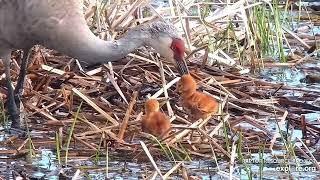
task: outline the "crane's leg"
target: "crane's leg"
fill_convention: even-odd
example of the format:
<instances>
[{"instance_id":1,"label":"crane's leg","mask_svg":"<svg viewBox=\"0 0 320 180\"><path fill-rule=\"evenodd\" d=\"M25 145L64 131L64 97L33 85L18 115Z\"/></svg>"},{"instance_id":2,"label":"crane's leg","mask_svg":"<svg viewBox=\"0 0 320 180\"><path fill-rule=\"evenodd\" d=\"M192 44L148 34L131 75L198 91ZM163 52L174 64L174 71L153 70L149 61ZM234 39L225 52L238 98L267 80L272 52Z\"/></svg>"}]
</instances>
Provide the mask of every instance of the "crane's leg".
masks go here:
<instances>
[{"instance_id":1,"label":"crane's leg","mask_svg":"<svg viewBox=\"0 0 320 180\"><path fill-rule=\"evenodd\" d=\"M20 67L20 72L18 77L18 81L16 87L14 91L14 96L15 102L19 110L20 108L20 103L21 97L23 92L24 84L26 77L27 68L29 57L29 49L24 49L23 52L23 56Z\"/></svg>"},{"instance_id":2,"label":"crane's leg","mask_svg":"<svg viewBox=\"0 0 320 180\"><path fill-rule=\"evenodd\" d=\"M6 85L8 90L8 95L7 106L10 118L11 120L12 118L12 123L11 127L18 128L20 128L20 119L19 112L16 105L14 97L14 91L12 86L10 69L10 65L11 53L9 53L5 55L3 61L5 68L6 81Z\"/></svg>"}]
</instances>

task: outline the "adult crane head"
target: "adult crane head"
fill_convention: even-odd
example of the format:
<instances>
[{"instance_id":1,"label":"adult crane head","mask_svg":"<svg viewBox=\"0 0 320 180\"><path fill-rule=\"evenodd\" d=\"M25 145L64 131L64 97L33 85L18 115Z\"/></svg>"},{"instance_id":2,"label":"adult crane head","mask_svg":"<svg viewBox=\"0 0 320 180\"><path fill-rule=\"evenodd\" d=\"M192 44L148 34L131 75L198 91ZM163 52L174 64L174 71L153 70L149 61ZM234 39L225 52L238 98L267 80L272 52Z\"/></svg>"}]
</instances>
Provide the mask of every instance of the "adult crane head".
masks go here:
<instances>
[{"instance_id":1,"label":"adult crane head","mask_svg":"<svg viewBox=\"0 0 320 180\"><path fill-rule=\"evenodd\" d=\"M181 75L187 74L189 73L187 65L184 57L185 53L185 49L184 42L177 32L177 30L172 24L159 21L148 24L143 25L132 30L128 32L128 35L133 34L139 33L143 37L145 45L150 46L163 57L168 60L175 64L178 71ZM134 34L133 37L137 37Z\"/></svg>"}]
</instances>

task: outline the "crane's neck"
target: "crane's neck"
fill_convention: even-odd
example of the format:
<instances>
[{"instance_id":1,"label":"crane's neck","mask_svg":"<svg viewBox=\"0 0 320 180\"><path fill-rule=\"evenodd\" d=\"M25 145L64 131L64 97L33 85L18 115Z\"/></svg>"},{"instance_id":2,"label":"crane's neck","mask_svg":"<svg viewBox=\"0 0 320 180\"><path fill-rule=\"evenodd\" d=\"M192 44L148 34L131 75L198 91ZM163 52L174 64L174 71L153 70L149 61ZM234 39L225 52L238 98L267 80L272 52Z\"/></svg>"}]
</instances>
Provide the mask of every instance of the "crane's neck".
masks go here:
<instances>
[{"instance_id":1,"label":"crane's neck","mask_svg":"<svg viewBox=\"0 0 320 180\"><path fill-rule=\"evenodd\" d=\"M76 58L88 64L93 64L111 61L119 60L129 53L133 51L137 48L143 46L149 37L150 33L145 33L133 30L119 40L111 42L112 41L103 41L94 35L89 28L83 14L82 7L82 3L78 0L56 0L52 1L34 0L30 1L24 0L23 3L15 3L20 4L17 12L23 11L24 14L16 17L23 17L19 22L27 25L20 28L22 32L24 32L26 37L30 37L30 41L35 44L40 44L52 49L56 50L71 57Z\"/></svg>"},{"instance_id":2,"label":"crane's neck","mask_svg":"<svg viewBox=\"0 0 320 180\"><path fill-rule=\"evenodd\" d=\"M10 0L19 7L14 8L18 14L12 17L20 17L15 24L17 24L14 29L19 29L19 33L30 41L32 45L36 44L40 44L52 49L54 49L69 56L74 57L89 64L93 64L111 61L119 60L137 48L146 45L150 45L165 58L172 61L179 59L183 60L183 57L179 57L182 54L180 50L179 56L172 49L173 37L178 37L176 30L174 27L164 23L153 23L140 26L131 30L122 38L116 41L111 42L101 40L92 33L88 26L82 11L82 3L78 0L19 0ZM187 69L185 63L179 61L180 69Z\"/></svg>"},{"instance_id":3,"label":"crane's neck","mask_svg":"<svg viewBox=\"0 0 320 180\"><path fill-rule=\"evenodd\" d=\"M45 41L41 42L41 44L65 54L71 57L77 58L81 61L86 63L87 65L119 60L137 48L143 46L148 38L146 34L141 34L134 30L128 33L120 39L115 41L105 41L100 39L94 35L86 25L81 27L68 29L64 28L64 26L61 26L61 30L55 27L55 33L50 33L51 41Z\"/></svg>"}]
</instances>

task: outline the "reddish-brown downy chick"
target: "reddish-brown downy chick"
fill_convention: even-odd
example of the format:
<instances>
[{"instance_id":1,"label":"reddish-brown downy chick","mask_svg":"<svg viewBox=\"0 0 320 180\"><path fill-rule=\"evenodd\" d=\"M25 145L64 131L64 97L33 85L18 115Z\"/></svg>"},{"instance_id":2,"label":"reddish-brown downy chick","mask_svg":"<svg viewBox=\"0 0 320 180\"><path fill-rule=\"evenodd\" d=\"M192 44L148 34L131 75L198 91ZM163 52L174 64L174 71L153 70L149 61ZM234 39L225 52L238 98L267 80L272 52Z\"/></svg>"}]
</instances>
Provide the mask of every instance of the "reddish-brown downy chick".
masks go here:
<instances>
[{"instance_id":1,"label":"reddish-brown downy chick","mask_svg":"<svg viewBox=\"0 0 320 180\"><path fill-rule=\"evenodd\" d=\"M153 99L150 99L146 101L145 106L145 114L143 118L141 123L142 125L142 131L149 133L156 136L159 136L163 134L169 130L171 126L170 120L167 117L164 113L160 112L159 111L159 103L157 100Z\"/></svg>"},{"instance_id":2,"label":"reddish-brown downy chick","mask_svg":"<svg viewBox=\"0 0 320 180\"><path fill-rule=\"evenodd\" d=\"M219 104L216 99L209 95L201 92L197 91L197 84L193 77L189 74L185 74L187 75L183 75L177 85L177 91L181 94L182 100L182 105L184 109L188 110L194 121L200 119L200 118L204 119L213 114L217 113L219 106Z\"/></svg>"}]
</instances>

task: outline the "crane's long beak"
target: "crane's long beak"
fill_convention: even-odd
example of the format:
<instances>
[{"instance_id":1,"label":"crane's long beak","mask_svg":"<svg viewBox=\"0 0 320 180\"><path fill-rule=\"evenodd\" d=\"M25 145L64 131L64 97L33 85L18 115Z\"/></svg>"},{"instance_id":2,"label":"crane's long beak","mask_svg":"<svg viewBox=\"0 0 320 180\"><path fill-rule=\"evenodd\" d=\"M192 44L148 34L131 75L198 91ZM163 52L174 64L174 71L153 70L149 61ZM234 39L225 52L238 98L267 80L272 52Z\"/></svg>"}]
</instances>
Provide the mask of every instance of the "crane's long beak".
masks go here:
<instances>
[{"instance_id":1,"label":"crane's long beak","mask_svg":"<svg viewBox=\"0 0 320 180\"><path fill-rule=\"evenodd\" d=\"M177 69L181 76L185 74L189 74L189 71L186 63L184 58L182 56L181 58L177 58L175 59L176 63Z\"/></svg>"}]
</instances>

